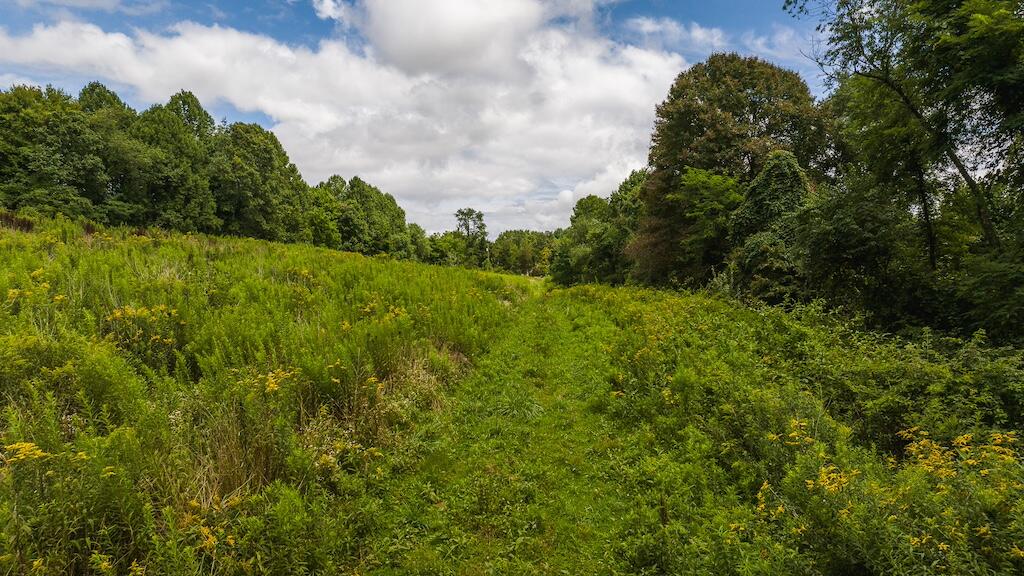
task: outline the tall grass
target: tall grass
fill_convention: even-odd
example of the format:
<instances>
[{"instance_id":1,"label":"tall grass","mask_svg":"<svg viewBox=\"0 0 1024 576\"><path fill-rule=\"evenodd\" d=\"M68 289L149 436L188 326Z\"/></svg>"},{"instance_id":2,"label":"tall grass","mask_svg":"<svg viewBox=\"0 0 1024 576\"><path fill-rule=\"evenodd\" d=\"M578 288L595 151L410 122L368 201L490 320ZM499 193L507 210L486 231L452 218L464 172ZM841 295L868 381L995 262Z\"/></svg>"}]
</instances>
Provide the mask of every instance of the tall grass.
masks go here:
<instances>
[{"instance_id":1,"label":"tall grass","mask_svg":"<svg viewBox=\"0 0 1024 576\"><path fill-rule=\"evenodd\" d=\"M530 288L526 280L265 242L93 228L60 220L38 224L32 233L25 226L0 228L0 387L5 401L2 441L7 450L0 478L0 571L11 573L97 573L290 572L334 569L353 551L360 526L373 521L371 489L379 457L419 411L441 403L441 389L480 353Z\"/></svg>"}]
</instances>

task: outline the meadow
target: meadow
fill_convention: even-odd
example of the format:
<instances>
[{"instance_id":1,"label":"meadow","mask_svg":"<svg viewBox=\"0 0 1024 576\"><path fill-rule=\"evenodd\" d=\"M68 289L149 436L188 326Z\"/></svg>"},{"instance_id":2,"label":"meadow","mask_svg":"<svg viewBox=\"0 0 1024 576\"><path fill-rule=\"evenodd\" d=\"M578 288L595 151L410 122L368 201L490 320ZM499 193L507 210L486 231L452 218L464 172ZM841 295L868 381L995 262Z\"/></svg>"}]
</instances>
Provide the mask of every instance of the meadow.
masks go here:
<instances>
[{"instance_id":1,"label":"meadow","mask_svg":"<svg viewBox=\"0 0 1024 576\"><path fill-rule=\"evenodd\" d=\"M66 219L23 221L8 218L0 224L0 386L4 399L0 477L0 573L19 574L1019 574L1024 568L1024 470L1018 449L1024 396L1024 354L991 345L983 335L958 340L926 331L910 339L871 333L813 303L787 311L709 293L598 286L558 288L542 280L351 254L303 245L80 224Z\"/></svg>"}]
</instances>

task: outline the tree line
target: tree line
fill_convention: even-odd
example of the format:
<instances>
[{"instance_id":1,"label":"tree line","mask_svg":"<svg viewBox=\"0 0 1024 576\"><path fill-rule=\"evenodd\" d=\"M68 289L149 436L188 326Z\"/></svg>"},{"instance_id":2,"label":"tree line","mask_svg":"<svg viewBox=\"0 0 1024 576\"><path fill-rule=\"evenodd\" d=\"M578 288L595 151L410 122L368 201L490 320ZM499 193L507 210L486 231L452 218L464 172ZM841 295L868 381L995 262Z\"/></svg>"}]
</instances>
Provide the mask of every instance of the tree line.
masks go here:
<instances>
[{"instance_id":1,"label":"tree line","mask_svg":"<svg viewBox=\"0 0 1024 576\"><path fill-rule=\"evenodd\" d=\"M756 58L717 53L679 75L658 111L646 170L633 174L608 200L590 196L577 202L569 229L557 241L551 275L564 284L600 282L715 288L778 305L819 299L863 316L871 326L891 330L929 327L959 333L984 330L997 341L1020 341L1024 324L1024 137L1024 19L1009 1L824 0L789 1L786 6L800 17L817 17L824 44L815 55L829 82L829 96L816 102L800 75Z\"/></svg>"},{"instance_id":2,"label":"tree line","mask_svg":"<svg viewBox=\"0 0 1024 576\"><path fill-rule=\"evenodd\" d=\"M492 244L488 240L482 212L467 208L456 212L457 229L428 236L421 226L407 222L405 213L393 197L356 176L348 180L336 175L312 187L305 182L274 134L255 123L217 123L192 93L183 91L139 114L114 92L96 81L85 86L76 97L51 87L16 86L0 93L0 208L25 216L61 214L111 226L159 227L170 230L250 237L283 242L301 242L369 255L385 255L430 263L493 268L524 274L546 274L547 268L537 262L549 234L523 231L504 233Z\"/></svg>"}]
</instances>

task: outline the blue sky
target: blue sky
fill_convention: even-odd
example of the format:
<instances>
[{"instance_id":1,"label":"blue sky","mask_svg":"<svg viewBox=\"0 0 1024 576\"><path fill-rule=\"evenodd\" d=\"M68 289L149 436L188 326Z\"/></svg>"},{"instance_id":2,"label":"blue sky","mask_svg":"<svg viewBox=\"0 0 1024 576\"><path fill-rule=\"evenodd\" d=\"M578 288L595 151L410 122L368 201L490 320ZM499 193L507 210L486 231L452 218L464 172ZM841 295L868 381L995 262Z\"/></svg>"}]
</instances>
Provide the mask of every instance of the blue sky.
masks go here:
<instances>
[{"instance_id":1,"label":"blue sky","mask_svg":"<svg viewBox=\"0 0 1024 576\"><path fill-rule=\"evenodd\" d=\"M181 88L195 92L218 120L257 122L275 131L308 181L314 183L332 174L359 175L395 195L413 219L432 231L450 227L454 210L465 205L483 209L493 231L521 227L549 229L565 225L575 200L588 194L608 195L629 171L644 165L654 111L676 74L715 51L727 50L760 56L801 72L817 94L820 90L814 67L800 54L811 51L812 24L789 17L781 8L782 0L277 0L184 2L173 0L0 0L0 88L15 83L52 84L73 92L94 78L113 87L138 109L160 102Z\"/></svg>"}]
</instances>

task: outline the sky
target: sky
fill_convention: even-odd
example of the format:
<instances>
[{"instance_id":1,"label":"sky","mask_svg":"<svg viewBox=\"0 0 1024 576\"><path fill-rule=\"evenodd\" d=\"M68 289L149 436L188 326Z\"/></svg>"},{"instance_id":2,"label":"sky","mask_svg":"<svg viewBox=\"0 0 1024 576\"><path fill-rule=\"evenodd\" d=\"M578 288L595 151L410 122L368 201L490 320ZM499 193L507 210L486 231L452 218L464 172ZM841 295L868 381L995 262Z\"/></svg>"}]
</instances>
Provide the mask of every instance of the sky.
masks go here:
<instances>
[{"instance_id":1,"label":"sky","mask_svg":"<svg viewBox=\"0 0 1024 576\"><path fill-rule=\"evenodd\" d=\"M645 166L656 105L664 99L676 75L716 51L756 55L801 73L816 94L822 92L817 70L805 55L813 49L813 23L793 18L782 9L783 0L281 0L224 1L128 0L0 0L0 90L14 84L51 84L75 94L86 83L99 79L139 110L164 101L181 89L193 91L217 120L256 122L274 131L308 183L315 184L334 174L360 177L395 196L409 218L432 232L453 228L455 210L467 206L482 210L492 235L509 228L550 229L566 226L575 201L591 193L607 197L632 170Z\"/></svg>"}]
</instances>

